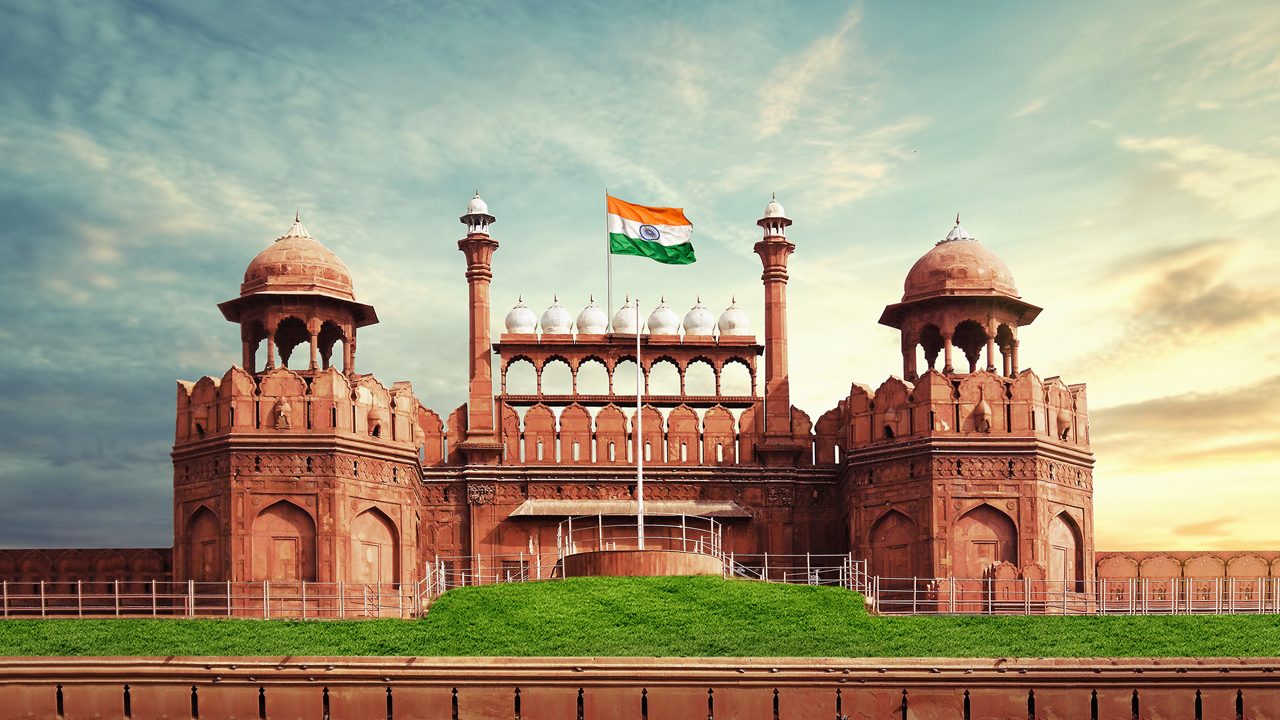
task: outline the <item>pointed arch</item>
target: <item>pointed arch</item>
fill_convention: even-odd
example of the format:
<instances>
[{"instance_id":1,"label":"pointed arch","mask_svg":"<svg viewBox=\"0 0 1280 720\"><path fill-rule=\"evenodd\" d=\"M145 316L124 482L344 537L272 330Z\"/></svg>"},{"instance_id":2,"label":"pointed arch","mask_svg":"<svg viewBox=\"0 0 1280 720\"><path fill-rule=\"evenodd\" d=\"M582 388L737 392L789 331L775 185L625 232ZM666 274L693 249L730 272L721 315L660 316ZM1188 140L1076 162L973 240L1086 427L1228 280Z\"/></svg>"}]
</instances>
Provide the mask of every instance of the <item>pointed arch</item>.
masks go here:
<instances>
[{"instance_id":1,"label":"pointed arch","mask_svg":"<svg viewBox=\"0 0 1280 720\"><path fill-rule=\"evenodd\" d=\"M201 504L189 517L186 524L187 556L187 566L186 570L188 578L198 582L222 580L225 574L222 564L222 554L220 524L218 517L208 506Z\"/></svg>"},{"instance_id":2,"label":"pointed arch","mask_svg":"<svg viewBox=\"0 0 1280 720\"><path fill-rule=\"evenodd\" d=\"M735 441L735 422L732 414L722 406L717 405L707 410L703 418L703 463L709 465L732 465L737 463Z\"/></svg>"},{"instance_id":3,"label":"pointed arch","mask_svg":"<svg viewBox=\"0 0 1280 720\"><path fill-rule=\"evenodd\" d=\"M282 582L316 581L316 525L311 515L299 506L288 500L281 500L263 509L254 519L251 538L253 573L254 579Z\"/></svg>"},{"instance_id":4,"label":"pointed arch","mask_svg":"<svg viewBox=\"0 0 1280 720\"><path fill-rule=\"evenodd\" d=\"M556 445L555 418L551 408L538 403L524 412L524 464L554 464L556 460Z\"/></svg>"},{"instance_id":5,"label":"pointed arch","mask_svg":"<svg viewBox=\"0 0 1280 720\"><path fill-rule=\"evenodd\" d=\"M400 572L400 548L399 533L393 520L378 507L370 507L356 516L351 525L351 549L350 578L352 582L371 584L395 584L399 582Z\"/></svg>"},{"instance_id":6,"label":"pointed arch","mask_svg":"<svg viewBox=\"0 0 1280 720\"><path fill-rule=\"evenodd\" d=\"M596 462L603 464L627 464L628 458L627 420L623 413L616 405L610 404L602 408L597 414L595 420L596 454Z\"/></svg>"},{"instance_id":7,"label":"pointed arch","mask_svg":"<svg viewBox=\"0 0 1280 720\"><path fill-rule=\"evenodd\" d=\"M667 418L667 460L668 464L693 465L699 464L700 441L698 416L692 408L682 404L671 410Z\"/></svg>"},{"instance_id":8,"label":"pointed arch","mask_svg":"<svg viewBox=\"0 0 1280 720\"><path fill-rule=\"evenodd\" d=\"M1006 562L1016 566L1018 562L1018 535L1016 524L1008 515L989 504L983 503L970 510L958 519L953 529L954 573L957 578L981 578L995 563Z\"/></svg>"},{"instance_id":9,"label":"pointed arch","mask_svg":"<svg viewBox=\"0 0 1280 720\"><path fill-rule=\"evenodd\" d=\"M920 575L920 570L917 555L918 525L909 517L900 511L891 509L879 517L870 528L867 541L871 557L871 571L873 575L889 578L911 578Z\"/></svg>"},{"instance_id":10,"label":"pointed arch","mask_svg":"<svg viewBox=\"0 0 1280 720\"><path fill-rule=\"evenodd\" d=\"M590 414L585 407L576 403L562 408L559 419L560 463L584 464L592 462L592 422Z\"/></svg>"},{"instance_id":11,"label":"pointed arch","mask_svg":"<svg viewBox=\"0 0 1280 720\"><path fill-rule=\"evenodd\" d=\"M1060 582L1065 584L1070 592L1082 592L1085 578L1083 534L1076 521L1064 510L1050 521L1048 532L1049 555L1048 560L1048 579L1055 585Z\"/></svg>"}]
</instances>

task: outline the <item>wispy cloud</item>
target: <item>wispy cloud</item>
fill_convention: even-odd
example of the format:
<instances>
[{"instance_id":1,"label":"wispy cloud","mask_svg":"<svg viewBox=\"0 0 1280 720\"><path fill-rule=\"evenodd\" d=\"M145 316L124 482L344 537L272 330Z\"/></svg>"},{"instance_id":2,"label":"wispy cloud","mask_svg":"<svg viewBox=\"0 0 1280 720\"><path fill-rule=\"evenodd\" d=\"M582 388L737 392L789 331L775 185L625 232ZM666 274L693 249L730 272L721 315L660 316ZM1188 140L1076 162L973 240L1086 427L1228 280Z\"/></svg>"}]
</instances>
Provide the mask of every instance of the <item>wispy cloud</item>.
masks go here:
<instances>
[{"instance_id":1,"label":"wispy cloud","mask_svg":"<svg viewBox=\"0 0 1280 720\"><path fill-rule=\"evenodd\" d=\"M1228 212L1244 220L1280 214L1280 204L1275 201L1280 195L1280 157L1268 154L1252 154L1220 146L1200 139L1188 137L1161 137L1149 138L1127 137L1120 140L1121 147L1135 152L1153 154L1162 158L1158 166L1170 176L1178 187L1187 192L1210 202L1215 209Z\"/></svg>"},{"instance_id":2,"label":"wispy cloud","mask_svg":"<svg viewBox=\"0 0 1280 720\"><path fill-rule=\"evenodd\" d=\"M1013 114L1012 118L1021 118L1041 112L1046 108L1048 103L1046 99L1042 98L1037 98L1028 102L1020 108Z\"/></svg>"},{"instance_id":3,"label":"wispy cloud","mask_svg":"<svg viewBox=\"0 0 1280 720\"><path fill-rule=\"evenodd\" d=\"M768 77L757 92L757 100L761 108L758 126L761 137L769 137L782 131L792 119L807 111L815 100L812 96L816 86L831 80L831 75L843 71L842 65L846 60L851 36L861 21L861 11L856 7L851 7L838 23L834 31L812 42L804 52L780 64Z\"/></svg>"}]
</instances>

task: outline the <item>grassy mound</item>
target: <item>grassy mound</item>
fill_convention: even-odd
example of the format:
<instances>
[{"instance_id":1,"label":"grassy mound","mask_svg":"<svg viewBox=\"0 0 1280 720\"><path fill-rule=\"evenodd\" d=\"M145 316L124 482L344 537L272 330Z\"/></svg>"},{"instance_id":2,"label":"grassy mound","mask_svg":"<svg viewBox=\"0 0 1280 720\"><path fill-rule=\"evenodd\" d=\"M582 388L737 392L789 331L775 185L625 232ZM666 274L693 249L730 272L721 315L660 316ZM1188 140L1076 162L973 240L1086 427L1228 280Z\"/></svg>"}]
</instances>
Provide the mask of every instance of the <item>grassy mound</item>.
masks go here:
<instances>
[{"instance_id":1,"label":"grassy mound","mask_svg":"<svg viewBox=\"0 0 1280 720\"><path fill-rule=\"evenodd\" d=\"M625 656L1072 657L1280 656L1280 616L936 617L872 617L865 614L861 596L836 588L778 585L713 578L586 578L454 589L438 600L426 618L416 621L104 620L0 620L0 655L362 655Z\"/></svg>"}]
</instances>

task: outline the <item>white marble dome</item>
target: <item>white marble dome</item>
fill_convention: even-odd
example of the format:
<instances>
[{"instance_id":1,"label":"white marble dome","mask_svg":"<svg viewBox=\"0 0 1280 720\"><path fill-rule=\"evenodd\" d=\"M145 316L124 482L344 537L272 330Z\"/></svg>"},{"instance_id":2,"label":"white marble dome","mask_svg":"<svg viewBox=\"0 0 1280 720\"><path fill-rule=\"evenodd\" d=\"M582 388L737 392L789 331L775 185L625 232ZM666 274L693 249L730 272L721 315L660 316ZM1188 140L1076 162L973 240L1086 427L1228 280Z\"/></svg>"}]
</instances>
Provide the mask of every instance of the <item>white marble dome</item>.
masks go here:
<instances>
[{"instance_id":1,"label":"white marble dome","mask_svg":"<svg viewBox=\"0 0 1280 720\"><path fill-rule=\"evenodd\" d=\"M513 308L508 313L505 320L506 332L514 334L531 334L536 332L537 322L537 317L523 302L521 297Z\"/></svg>"},{"instance_id":2,"label":"white marble dome","mask_svg":"<svg viewBox=\"0 0 1280 720\"><path fill-rule=\"evenodd\" d=\"M553 299L553 304L545 310L541 317L540 323L542 334L571 334L573 318L567 309L560 305L557 297Z\"/></svg>"},{"instance_id":3,"label":"white marble dome","mask_svg":"<svg viewBox=\"0 0 1280 720\"><path fill-rule=\"evenodd\" d=\"M625 303L615 314L613 318L613 332L616 334L627 334L634 335L637 331L637 321L635 308L631 302L629 296L627 296Z\"/></svg>"},{"instance_id":4,"label":"white marble dome","mask_svg":"<svg viewBox=\"0 0 1280 720\"><path fill-rule=\"evenodd\" d=\"M678 315L665 302L664 296L658 305L648 317L647 326L650 334L659 335L675 335L679 333L680 321Z\"/></svg>"},{"instance_id":5,"label":"white marble dome","mask_svg":"<svg viewBox=\"0 0 1280 720\"><path fill-rule=\"evenodd\" d=\"M736 298L734 298L729 307L724 310L717 323L721 336L748 336L752 335L751 325L747 314L736 305Z\"/></svg>"},{"instance_id":6,"label":"white marble dome","mask_svg":"<svg viewBox=\"0 0 1280 720\"><path fill-rule=\"evenodd\" d=\"M708 336L712 334L716 324L715 316L701 303L700 296L694 305L685 316L683 322L684 331L686 335Z\"/></svg>"},{"instance_id":7,"label":"white marble dome","mask_svg":"<svg viewBox=\"0 0 1280 720\"><path fill-rule=\"evenodd\" d=\"M766 207L764 214L764 218L786 218L785 210L781 204L777 201L775 195L770 201Z\"/></svg>"},{"instance_id":8,"label":"white marble dome","mask_svg":"<svg viewBox=\"0 0 1280 720\"><path fill-rule=\"evenodd\" d=\"M582 334L602 334L606 332L608 327L608 317L605 311L596 304L592 296L588 305L579 313L576 323L577 333Z\"/></svg>"},{"instance_id":9,"label":"white marble dome","mask_svg":"<svg viewBox=\"0 0 1280 720\"><path fill-rule=\"evenodd\" d=\"M486 202L477 193L468 203L466 211L466 215L488 215L489 211Z\"/></svg>"}]
</instances>

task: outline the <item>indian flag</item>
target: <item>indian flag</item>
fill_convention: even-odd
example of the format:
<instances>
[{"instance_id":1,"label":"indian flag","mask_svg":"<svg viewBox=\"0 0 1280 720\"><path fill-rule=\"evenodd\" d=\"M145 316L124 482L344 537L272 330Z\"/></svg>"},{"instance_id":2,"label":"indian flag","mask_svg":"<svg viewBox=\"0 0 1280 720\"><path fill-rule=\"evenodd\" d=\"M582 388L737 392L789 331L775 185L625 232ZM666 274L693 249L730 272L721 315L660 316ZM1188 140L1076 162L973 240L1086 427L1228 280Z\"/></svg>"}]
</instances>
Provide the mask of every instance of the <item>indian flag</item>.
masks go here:
<instances>
[{"instance_id":1,"label":"indian flag","mask_svg":"<svg viewBox=\"0 0 1280 720\"><path fill-rule=\"evenodd\" d=\"M644 256L666 264L690 264L696 260L691 240L692 223L685 217L682 208L654 207L633 204L607 195L607 222L611 254Z\"/></svg>"}]
</instances>

